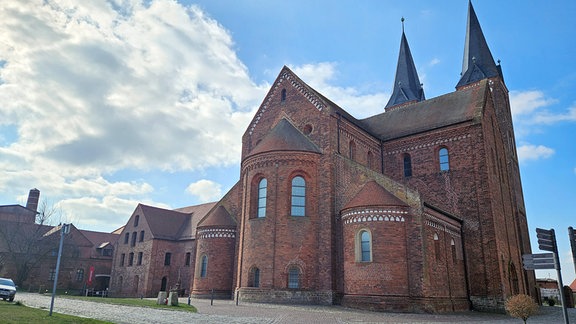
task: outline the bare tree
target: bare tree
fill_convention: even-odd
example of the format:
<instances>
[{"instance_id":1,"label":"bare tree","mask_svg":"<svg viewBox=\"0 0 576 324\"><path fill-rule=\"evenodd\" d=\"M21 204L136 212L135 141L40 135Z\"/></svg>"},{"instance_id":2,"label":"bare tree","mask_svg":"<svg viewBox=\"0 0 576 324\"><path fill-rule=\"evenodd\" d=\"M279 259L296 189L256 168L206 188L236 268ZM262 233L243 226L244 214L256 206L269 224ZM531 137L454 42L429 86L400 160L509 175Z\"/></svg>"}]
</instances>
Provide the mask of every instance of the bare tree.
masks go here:
<instances>
[{"instance_id":1,"label":"bare tree","mask_svg":"<svg viewBox=\"0 0 576 324\"><path fill-rule=\"evenodd\" d=\"M59 213L59 209L49 204L44 200L41 205L39 210L36 215L36 223L29 222L30 217L16 217L11 220L1 221L0 228L0 275L10 275L18 285L22 285L28 278L32 269L39 265L47 256L53 253L57 247L56 235L47 235L54 230L53 226L45 225L50 223L51 218ZM32 212L24 209L23 213Z\"/></svg>"}]
</instances>

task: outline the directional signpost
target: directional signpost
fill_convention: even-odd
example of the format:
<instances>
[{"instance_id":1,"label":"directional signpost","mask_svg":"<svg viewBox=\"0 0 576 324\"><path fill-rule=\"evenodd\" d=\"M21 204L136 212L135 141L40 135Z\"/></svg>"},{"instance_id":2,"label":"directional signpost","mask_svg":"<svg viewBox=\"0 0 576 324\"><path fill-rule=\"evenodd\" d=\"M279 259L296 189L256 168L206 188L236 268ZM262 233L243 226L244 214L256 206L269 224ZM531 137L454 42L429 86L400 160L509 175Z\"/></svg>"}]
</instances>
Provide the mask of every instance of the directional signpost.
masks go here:
<instances>
[{"instance_id":1,"label":"directional signpost","mask_svg":"<svg viewBox=\"0 0 576 324\"><path fill-rule=\"evenodd\" d=\"M524 269L528 270L539 269L557 269L558 285L563 312L564 322L565 324L569 324L564 294L564 288L562 280L560 263L559 261L557 245L554 229L545 230L547 229L536 228L539 249L552 252L553 253L531 254L523 255Z\"/></svg>"},{"instance_id":2,"label":"directional signpost","mask_svg":"<svg viewBox=\"0 0 576 324\"><path fill-rule=\"evenodd\" d=\"M522 256L523 260L523 266L525 270L548 269L556 269L556 264L555 260L554 253L542 253L540 254L526 254Z\"/></svg>"}]
</instances>

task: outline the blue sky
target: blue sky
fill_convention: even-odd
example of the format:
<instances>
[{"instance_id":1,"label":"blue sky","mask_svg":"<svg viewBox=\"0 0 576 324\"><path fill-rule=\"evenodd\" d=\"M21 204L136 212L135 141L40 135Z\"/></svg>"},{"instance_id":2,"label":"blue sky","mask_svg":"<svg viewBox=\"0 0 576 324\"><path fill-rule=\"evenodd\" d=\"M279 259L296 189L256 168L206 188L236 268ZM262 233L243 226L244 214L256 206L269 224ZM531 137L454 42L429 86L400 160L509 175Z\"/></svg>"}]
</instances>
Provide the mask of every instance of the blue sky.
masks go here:
<instances>
[{"instance_id":1,"label":"blue sky","mask_svg":"<svg viewBox=\"0 0 576 324\"><path fill-rule=\"evenodd\" d=\"M123 225L139 202L170 209L217 200L238 180L241 136L282 66L287 65L306 82L360 119L381 111L390 97L401 35L400 17L406 17L405 30L427 99L453 91L461 71L467 8L467 1L179 1L11 1L0 6L0 204L25 203L28 190L35 187L41 190L41 197L59 208L58 221L73 222L82 229L109 231ZM567 205L576 198L576 90L576 42L576 1L486 1L473 3L494 58L500 60L510 94L528 218L535 254L535 227L554 228L558 235L565 284L575 278L566 227L576 227L576 213ZM537 277L555 277L554 271L539 271Z\"/></svg>"}]
</instances>

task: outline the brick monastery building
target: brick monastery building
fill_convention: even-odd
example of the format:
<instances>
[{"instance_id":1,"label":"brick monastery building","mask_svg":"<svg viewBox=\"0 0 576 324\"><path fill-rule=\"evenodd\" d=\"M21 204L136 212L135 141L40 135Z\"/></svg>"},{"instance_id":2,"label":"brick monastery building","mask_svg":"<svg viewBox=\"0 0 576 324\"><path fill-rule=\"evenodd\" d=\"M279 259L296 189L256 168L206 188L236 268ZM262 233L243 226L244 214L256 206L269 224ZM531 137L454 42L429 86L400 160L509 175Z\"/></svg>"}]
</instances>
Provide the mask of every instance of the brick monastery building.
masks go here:
<instances>
[{"instance_id":1,"label":"brick monastery building","mask_svg":"<svg viewBox=\"0 0 576 324\"><path fill-rule=\"evenodd\" d=\"M116 246L110 291L115 295L156 296L158 291L176 287L196 297L219 296L243 301L342 305L375 310L422 311L501 310L506 297L519 293L536 294L534 271L523 271L521 255L531 251L513 130L508 92L500 65L495 64L472 6L469 2L463 69L454 92L426 100L403 30L393 92L384 112L365 119L357 119L305 83L286 66L282 69L242 138L241 174L236 185L218 202L172 211L139 204L124 229Z\"/></svg>"}]
</instances>

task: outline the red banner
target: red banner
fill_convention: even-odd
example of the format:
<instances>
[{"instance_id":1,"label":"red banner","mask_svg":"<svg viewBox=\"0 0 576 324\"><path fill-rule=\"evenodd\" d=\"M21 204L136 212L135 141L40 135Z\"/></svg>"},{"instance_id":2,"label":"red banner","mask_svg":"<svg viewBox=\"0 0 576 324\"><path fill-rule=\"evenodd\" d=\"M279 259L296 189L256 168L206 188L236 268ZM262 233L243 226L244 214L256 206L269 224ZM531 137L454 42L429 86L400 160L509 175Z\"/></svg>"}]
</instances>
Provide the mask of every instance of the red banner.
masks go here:
<instances>
[{"instance_id":1,"label":"red banner","mask_svg":"<svg viewBox=\"0 0 576 324\"><path fill-rule=\"evenodd\" d=\"M94 274L94 268L92 265L89 269L89 274L87 282L88 285L92 285L93 278Z\"/></svg>"}]
</instances>

